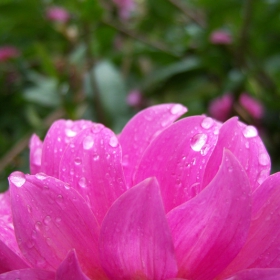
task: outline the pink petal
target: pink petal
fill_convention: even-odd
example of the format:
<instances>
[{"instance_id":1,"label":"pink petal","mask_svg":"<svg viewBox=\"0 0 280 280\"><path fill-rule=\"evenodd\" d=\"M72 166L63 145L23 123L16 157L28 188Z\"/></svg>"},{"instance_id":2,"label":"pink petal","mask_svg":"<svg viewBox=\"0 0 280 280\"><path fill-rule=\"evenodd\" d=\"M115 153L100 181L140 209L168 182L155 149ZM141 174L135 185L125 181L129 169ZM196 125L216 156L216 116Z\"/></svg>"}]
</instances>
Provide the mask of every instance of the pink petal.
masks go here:
<instances>
[{"instance_id":1,"label":"pink petal","mask_svg":"<svg viewBox=\"0 0 280 280\"><path fill-rule=\"evenodd\" d=\"M7 192L0 194L0 273L6 272L12 270L24 268L27 268L28 266L22 258L21 252L18 247L14 232L12 221L12 217L10 205L10 196L9 191L5 191Z\"/></svg>"},{"instance_id":2,"label":"pink petal","mask_svg":"<svg viewBox=\"0 0 280 280\"><path fill-rule=\"evenodd\" d=\"M195 196L202 190L201 185L206 164L216 144L219 124L209 117L201 116L196 116L183 119L170 126L161 133L150 145L146 150L142 158L135 176L135 184L151 176L155 176L159 183L165 208L167 212Z\"/></svg>"},{"instance_id":3,"label":"pink petal","mask_svg":"<svg viewBox=\"0 0 280 280\"><path fill-rule=\"evenodd\" d=\"M228 150L225 150L223 160L217 174L212 181L201 193L191 200L177 207L167 214L167 217L173 237L179 272L177 277L184 277L188 279L205 280L212 279L226 267L234 258L238 253L244 244L246 240L250 223L251 213L251 202L250 187L247 176L239 162L236 159Z\"/></svg>"},{"instance_id":4,"label":"pink petal","mask_svg":"<svg viewBox=\"0 0 280 280\"><path fill-rule=\"evenodd\" d=\"M16 270L5 273L0 275L0 279L11 280L55 280L55 273L50 271L46 271L38 269L23 269L21 270Z\"/></svg>"},{"instance_id":5,"label":"pink petal","mask_svg":"<svg viewBox=\"0 0 280 280\"><path fill-rule=\"evenodd\" d=\"M157 182L154 178L149 178L129 190L125 193L114 203L104 219L101 229L100 236L100 256L102 265L110 279L152 279L154 280L175 277L177 273L177 267L175 259L173 245L168 225L165 216L159 188Z\"/></svg>"},{"instance_id":6,"label":"pink petal","mask_svg":"<svg viewBox=\"0 0 280 280\"><path fill-rule=\"evenodd\" d=\"M43 172L50 176L58 178L59 168L59 164L62 156L65 150L68 145L77 134L84 129L93 125L91 121L82 120L78 121L64 120L59 120L55 122L50 128L46 136L43 144L42 155L42 159L41 172Z\"/></svg>"},{"instance_id":7,"label":"pink petal","mask_svg":"<svg viewBox=\"0 0 280 280\"><path fill-rule=\"evenodd\" d=\"M222 159L223 149L225 148L231 151L236 157L238 159L245 170L249 178L252 189L254 190L263 182L265 178L269 176L271 163L270 162L270 158L261 139L258 135L257 130L253 126L249 126L237 121L239 120L235 117L224 123L220 130L218 141L209 161L212 164L208 164L206 168L203 180L203 186L208 185L215 175Z\"/></svg>"},{"instance_id":8,"label":"pink petal","mask_svg":"<svg viewBox=\"0 0 280 280\"><path fill-rule=\"evenodd\" d=\"M56 273L56 279L59 280L89 280L89 279L82 271L79 264L75 250L71 250L68 254L66 258L61 264L58 269Z\"/></svg>"},{"instance_id":9,"label":"pink petal","mask_svg":"<svg viewBox=\"0 0 280 280\"><path fill-rule=\"evenodd\" d=\"M148 108L140 112L129 121L124 128L119 136L119 140L122 147L123 153L123 162L126 181L129 187L133 186L132 180L134 171L136 167L137 167L144 152L153 139L162 131L187 111L188 109L179 104L163 104Z\"/></svg>"},{"instance_id":10,"label":"pink petal","mask_svg":"<svg viewBox=\"0 0 280 280\"><path fill-rule=\"evenodd\" d=\"M43 145L42 141L39 138L36 134L33 134L30 140L29 146L30 150L30 170L31 174L35 174L40 172L41 166L42 149Z\"/></svg>"},{"instance_id":11,"label":"pink petal","mask_svg":"<svg viewBox=\"0 0 280 280\"><path fill-rule=\"evenodd\" d=\"M65 151L60 164L60 169L59 178L63 181L68 183L76 189L83 197L87 199L95 216L100 224L111 205L127 188L125 182L121 162L121 147L116 136L111 130L100 125L94 127L85 129L78 135L75 138Z\"/></svg>"},{"instance_id":12,"label":"pink petal","mask_svg":"<svg viewBox=\"0 0 280 280\"><path fill-rule=\"evenodd\" d=\"M267 178L264 182L253 194L252 219L248 238L245 245L238 255L222 275L223 276L231 275L237 271L249 268L271 268L280 267L280 226L279 228L280 220L280 190L279 186L280 182L280 172Z\"/></svg>"},{"instance_id":13,"label":"pink petal","mask_svg":"<svg viewBox=\"0 0 280 280\"><path fill-rule=\"evenodd\" d=\"M227 280L279 280L280 278L280 269L278 268L272 268L270 269L253 269L245 270L241 271L234 275L226 279Z\"/></svg>"},{"instance_id":14,"label":"pink petal","mask_svg":"<svg viewBox=\"0 0 280 280\"><path fill-rule=\"evenodd\" d=\"M97 221L83 198L72 188L57 179L45 175L41 173L34 175L25 175L20 172L13 172L9 178L15 231L19 246L24 256L33 267L41 269L54 270L57 268L71 248L75 248L81 264L86 274L93 276L100 276L100 267L97 254L98 250L97 245L99 231Z\"/></svg>"}]
</instances>

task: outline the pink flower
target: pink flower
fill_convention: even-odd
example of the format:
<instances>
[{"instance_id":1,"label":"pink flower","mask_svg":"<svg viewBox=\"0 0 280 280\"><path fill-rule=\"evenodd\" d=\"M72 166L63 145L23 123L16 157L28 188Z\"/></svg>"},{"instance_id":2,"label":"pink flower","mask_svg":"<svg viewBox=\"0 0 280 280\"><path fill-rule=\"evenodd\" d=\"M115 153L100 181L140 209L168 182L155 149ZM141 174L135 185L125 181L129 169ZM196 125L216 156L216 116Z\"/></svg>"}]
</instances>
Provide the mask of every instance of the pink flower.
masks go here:
<instances>
[{"instance_id":1,"label":"pink flower","mask_svg":"<svg viewBox=\"0 0 280 280\"><path fill-rule=\"evenodd\" d=\"M141 106L142 102L142 95L140 91L138 90L133 90L128 93L126 101L129 106L133 107L137 107Z\"/></svg>"},{"instance_id":2,"label":"pink flower","mask_svg":"<svg viewBox=\"0 0 280 280\"><path fill-rule=\"evenodd\" d=\"M68 11L65 9L61 7L56 6L52 6L47 9L46 15L49 20L55 22L65 23L70 19L70 15Z\"/></svg>"},{"instance_id":3,"label":"pink flower","mask_svg":"<svg viewBox=\"0 0 280 280\"><path fill-rule=\"evenodd\" d=\"M232 37L230 33L226 31L222 30L216 30L212 32L210 36L210 42L213 44L228 45L232 43Z\"/></svg>"},{"instance_id":4,"label":"pink flower","mask_svg":"<svg viewBox=\"0 0 280 280\"><path fill-rule=\"evenodd\" d=\"M249 114L256 119L260 119L263 117L264 113L264 109L262 104L257 100L252 97L246 93L243 93L240 95L239 102L244 109L246 109Z\"/></svg>"},{"instance_id":5,"label":"pink flower","mask_svg":"<svg viewBox=\"0 0 280 280\"><path fill-rule=\"evenodd\" d=\"M134 0L113 0L113 1L116 5L118 7L119 15L122 20L127 20L130 16L132 12L135 8L135 5Z\"/></svg>"},{"instance_id":6,"label":"pink flower","mask_svg":"<svg viewBox=\"0 0 280 280\"><path fill-rule=\"evenodd\" d=\"M229 279L279 279L280 275L280 206L280 172L270 176L270 158L255 128L242 123L235 117L222 124L209 117L193 116L173 122L186 112L186 108L178 104L164 104L145 109L130 120L118 136L102 125L83 120L79 121L59 120L52 125L42 143L36 135L31 138L30 147L31 175L16 171L9 176L10 190L0 196L0 279L96 279L192 279L196 280Z\"/></svg>"},{"instance_id":7,"label":"pink flower","mask_svg":"<svg viewBox=\"0 0 280 280\"><path fill-rule=\"evenodd\" d=\"M4 46L0 47L0 62L6 61L12 58L18 57L20 54L19 50L16 47L12 46Z\"/></svg>"},{"instance_id":8,"label":"pink flower","mask_svg":"<svg viewBox=\"0 0 280 280\"><path fill-rule=\"evenodd\" d=\"M209 108L209 115L220 121L225 121L230 117L233 105L233 97L230 93L226 93L221 97L219 97L215 99L210 103Z\"/></svg>"}]
</instances>

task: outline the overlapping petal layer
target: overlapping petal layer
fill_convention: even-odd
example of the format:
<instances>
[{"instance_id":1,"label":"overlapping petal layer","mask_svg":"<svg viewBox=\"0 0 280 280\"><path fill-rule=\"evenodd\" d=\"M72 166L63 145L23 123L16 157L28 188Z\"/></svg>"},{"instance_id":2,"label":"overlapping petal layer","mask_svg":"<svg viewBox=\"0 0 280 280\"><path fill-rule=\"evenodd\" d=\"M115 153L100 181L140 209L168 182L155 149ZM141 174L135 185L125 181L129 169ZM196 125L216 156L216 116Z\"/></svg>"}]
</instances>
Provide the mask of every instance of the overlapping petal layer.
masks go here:
<instances>
[{"instance_id":1,"label":"overlapping petal layer","mask_svg":"<svg viewBox=\"0 0 280 280\"><path fill-rule=\"evenodd\" d=\"M201 190L205 166L216 144L220 124L210 118L203 116L194 116L178 121L163 131L149 146L146 150L141 160L135 175L134 183L138 183L148 177L155 176L159 183L166 212L181 204L197 195Z\"/></svg>"},{"instance_id":2,"label":"overlapping petal layer","mask_svg":"<svg viewBox=\"0 0 280 280\"><path fill-rule=\"evenodd\" d=\"M83 198L72 188L57 179L45 175L41 173L34 175L25 175L20 172L14 172L9 176L12 207L13 213L15 232L20 249L25 258L31 266L35 268L51 270L55 271L70 250L75 248L81 264L87 275L96 276L102 275L98 257L98 243L99 228L96 220L90 209Z\"/></svg>"},{"instance_id":3,"label":"overlapping petal layer","mask_svg":"<svg viewBox=\"0 0 280 280\"><path fill-rule=\"evenodd\" d=\"M174 251L173 243L165 215L158 184L154 178L149 178L139 184L128 191L115 202L109 211L105 218L101 228L100 239L100 254L102 265L110 279L151 279L158 280L176 276L177 272L177 268Z\"/></svg>"},{"instance_id":4,"label":"overlapping petal layer","mask_svg":"<svg viewBox=\"0 0 280 280\"><path fill-rule=\"evenodd\" d=\"M201 193L191 200L179 206L168 213L167 217L173 237L177 260L179 268L179 276L189 279L196 279L203 280L212 279L220 273L234 258L238 253L244 244L248 233L250 222L251 195L248 179L240 164L230 152L225 149L223 161L217 174L211 182Z\"/></svg>"}]
</instances>

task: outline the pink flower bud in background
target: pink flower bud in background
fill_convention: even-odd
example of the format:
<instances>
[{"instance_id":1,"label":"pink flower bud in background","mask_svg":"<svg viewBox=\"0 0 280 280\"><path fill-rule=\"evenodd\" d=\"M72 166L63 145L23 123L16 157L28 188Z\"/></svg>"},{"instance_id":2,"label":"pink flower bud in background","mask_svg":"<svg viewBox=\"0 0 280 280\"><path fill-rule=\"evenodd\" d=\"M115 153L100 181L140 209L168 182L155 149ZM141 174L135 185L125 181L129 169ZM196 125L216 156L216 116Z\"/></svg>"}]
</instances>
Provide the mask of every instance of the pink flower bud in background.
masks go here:
<instances>
[{"instance_id":1,"label":"pink flower bud in background","mask_svg":"<svg viewBox=\"0 0 280 280\"><path fill-rule=\"evenodd\" d=\"M209 114L213 117L220 121L226 121L230 116L233 104L233 98L231 94L230 93L226 93L221 97L216 98L210 103L209 108Z\"/></svg>"},{"instance_id":2,"label":"pink flower bud in background","mask_svg":"<svg viewBox=\"0 0 280 280\"><path fill-rule=\"evenodd\" d=\"M0 47L0 62L6 61L12 58L18 57L20 54L19 50L16 47L12 46L4 46Z\"/></svg>"},{"instance_id":3,"label":"pink flower bud in background","mask_svg":"<svg viewBox=\"0 0 280 280\"><path fill-rule=\"evenodd\" d=\"M61 7L55 6L51 6L53 7L48 8L46 14L47 18L51 21L56 22L65 23L69 20L70 16L69 12L65 9Z\"/></svg>"},{"instance_id":4,"label":"pink flower bud in background","mask_svg":"<svg viewBox=\"0 0 280 280\"><path fill-rule=\"evenodd\" d=\"M129 106L133 107L137 107L141 106L142 100L142 95L140 91L136 89L135 89L131 91L130 91L127 96L126 101Z\"/></svg>"},{"instance_id":5,"label":"pink flower bud in background","mask_svg":"<svg viewBox=\"0 0 280 280\"><path fill-rule=\"evenodd\" d=\"M239 99L239 102L242 107L247 110L247 111L250 115L256 119L261 119L263 116L264 112L264 108L262 104L257 100L252 97L248 94L246 93L242 93Z\"/></svg>"},{"instance_id":6,"label":"pink flower bud in background","mask_svg":"<svg viewBox=\"0 0 280 280\"><path fill-rule=\"evenodd\" d=\"M222 30L215 30L217 31L213 31L210 36L210 42L213 44L228 45L232 43L232 37L230 33L226 31Z\"/></svg>"},{"instance_id":7,"label":"pink flower bud in background","mask_svg":"<svg viewBox=\"0 0 280 280\"><path fill-rule=\"evenodd\" d=\"M135 4L133 0L113 0L113 1L116 5L118 8L119 16L122 20L126 20L130 17L131 13L135 8Z\"/></svg>"}]
</instances>

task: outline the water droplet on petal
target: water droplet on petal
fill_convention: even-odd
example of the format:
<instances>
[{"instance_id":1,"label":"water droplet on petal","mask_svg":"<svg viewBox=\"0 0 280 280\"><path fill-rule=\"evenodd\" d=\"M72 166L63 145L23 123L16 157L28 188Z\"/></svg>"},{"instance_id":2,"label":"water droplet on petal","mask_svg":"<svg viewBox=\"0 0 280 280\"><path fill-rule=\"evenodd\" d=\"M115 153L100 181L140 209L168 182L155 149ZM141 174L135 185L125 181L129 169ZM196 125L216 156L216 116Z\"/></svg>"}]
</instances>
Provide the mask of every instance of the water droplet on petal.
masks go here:
<instances>
[{"instance_id":1,"label":"water droplet on petal","mask_svg":"<svg viewBox=\"0 0 280 280\"><path fill-rule=\"evenodd\" d=\"M44 268L46 265L46 261L43 257L41 260L40 258L37 262L37 266L40 268Z\"/></svg>"},{"instance_id":2,"label":"water droplet on petal","mask_svg":"<svg viewBox=\"0 0 280 280\"><path fill-rule=\"evenodd\" d=\"M39 221L38 220L35 224L35 229L38 231L40 231L42 226L41 222Z\"/></svg>"},{"instance_id":3,"label":"water droplet on petal","mask_svg":"<svg viewBox=\"0 0 280 280\"><path fill-rule=\"evenodd\" d=\"M76 157L74 161L75 165L80 165L82 161L81 158L77 157Z\"/></svg>"},{"instance_id":4,"label":"water droplet on petal","mask_svg":"<svg viewBox=\"0 0 280 280\"><path fill-rule=\"evenodd\" d=\"M243 133L244 137L249 138L256 137L258 134L257 130L254 126L248 125L250 126L246 126L243 131Z\"/></svg>"},{"instance_id":5,"label":"water droplet on petal","mask_svg":"<svg viewBox=\"0 0 280 280\"><path fill-rule=\"evenodd\" d=\"M89 135L85 137L83 141L83 148L86 150L88 150L92 148L94 143L94 141L92 137L92 136Z\"/></svg>"},{"instance_id":6,"label":"water droplet on petal","mask_svg":"<svg viewBox=\"0 0 280 280\"><path fill-rule=\"evenodd\" d=\"M64 200L62 195L60 194L58 195L57 196L56 201L59 203L63 203Z\"/></svg>"},{"instance_id":7,"label":"water droplet on petal","mask_svg":"<svg viewBox=\"0 0 280 280\"><path fill-rule=\"evenodd\" d=\"M201 125L204 129L208 129L212 127L214 123L213 119L209 117L206 117L206 119L205 117L201 123Z\"/></svg>"},{"instance_id":8,"label":"water droplet on petal","mask_svg":"<svg viewBox=\"0 0 280 280\"><path fill-rule=\"evenodd\" d=\"M40 172L42 173L38 173L34 176L38 179L41 180L45 180L48 176L44 173Z\"/></svg>"},{"instance_id":9,"label":"water droplet on petal","mask_svg":"<svg viewBox=\"0 0 280 280\"><path fill-rule=\"evenodd\" d=\"M69 137L73 137L77 135L77 132L76 132L69 128L66 128L65 130L65 134Z\"/></svg>"},{"instance_id":10,"label":"water droplet on petal","mask_svg":"<svg viewBox=\"0 0 280 280\"><path fill-rule=\"evenodd\" d=\"M191 145L192 150L196 151L200 151L205 144L207 140L207 135L202 133L199 133L197 134L192 137L190 145Z\"/></svg>"},{"instance_id":11,"label":"water droplet on petal","mask_svg":"<svg viewBox=\"0 0 280 280\"><path fill-rule=\"evenodd\" d=\"M86 180L84 177L81 177L78 183L80 187L85 188L86 188L87 185Z\"/></svg>"},{"instance_id":12,"label":"water droplet on petal","mask_svg":"<svg viewBox=\"0 0 280 280\"><path fill-rule=\"evenodd\" d=\"M32 211L32 207L29 205L27 205L27 209L30 214Z\"/></svg>"},{"instance_id":13,"label":"water droplet on petal","mask_svg":"<svg viewBox=\"0 0 280 280\"><path fill-rule=\"evenodd\" d=\"M70 185L66 184L64 185L65 189L69 190L70 189Z\"/></svg>"},{"instance_id":14,"label":"water droplet on petal","mask_svg":"<svg viewBox=\"0 0 280 280\"><path fill-rule=\"evenodd\" d=\"M25 174L21 172L17 171L18 172L13 172L10 177L10 181L17 187L22 187L26 181Z\"/></svg>"},{"instance_id":15,"label":"water droplet on petal","mask_svg":"<svg viewBox=\"0 0 280 280\"><path fill-rule=\"evenodd\" d=\"M61 218L59 217L58 216L55 220L56 223L60 223L61 222Z\"/></svg>"},{"instance_id":16,"label":"water droplet on petal","mask_svg":"<svg viewBox=\"0 0 280 280\"><path fill-rule=\"evenodd\" d=\"M27 242L27 246L30 250L33 246L34 248L34 242L32 240L28 240Z\"/></svg>"},{"instance_id":17,"label":"water droplet on petal","mask_svg":"<svg viewBox=\"0 0 280 280\"><path fill-rule=\"evenodd\" d=\"M95 154L93 157L94 162L95 161L98 161L99 159L99 155Z\"/></svg>"},{"instance_id":18,"label":"water droplet on petal","mask_svg":"<svg viewBox=\"0 0 280 280\"><path fill-rule=\"evenodd\" d=\"M267 178L268 174L267 170L263 170L259 173L257 181L259 184L262 184L265 180Z\"/></svg>"},{"instance_id":19,"label":"water droplet on petal","mask_svg":"<svg viewBox=\"0 0 280 280\"><path fill-rule=\"evenodd\" d=\"M264 166L268 165L270 161L270 159L268 155L269 154L263 153L262 152L259 156L259 163Z\"/></svg>"},{"instance_id":20,"label":"water droplet on petal","mask_svg":"<svg viewBox=\"0 0 280 280\"><path fill-rule=\"evenodd\" d=\"M116 136L112 136L110 139L109 144L111 147L117 147L118 145L118 140Z\"/></svg>"},{"instance_id":21,"label":"water droplet on petal","mask_svg":"<svg viewBox=\"0 0 280 280\"><path fill-rule=\"evenodd\" d=\"M50 216L46 216L43 221L45 225L48 225L51 221L51 217Z\"/></svg>"},{"instance_id":22,"label":"water droplet on petal","mask_svg":"<svg viewBox=\"0 0 280 280\"><path fill-rule=\"evenodd\" d=\"M176 104L172 106L170 111L171 113L171 114L175 115L179 113L183 110L184 110L184 107L183 106L179 104Z\"/></svg>"},{"instance_id":23,"label":"water droplet on petal","mask_svg":"<svg viewBox=\"0 0 280 280\"><path fill-rule=\"evenodd\" d=\"M94 133L98 133L102 130L104 126L101 124L93 124L92 128L92 132Z\"/></svg>"},{"instance_id":24,"label":"water droplet on petal","mask_svg":"<svg viewBox=\"0 0 280 280\"><path fill-rule=\"evenodd\" d=\"M209 151L211 146L209 144L205 144L201 149L200 154L201 152L202 157L203 156L207 155L208 151Z\"/></svg>"}]
</instances>

